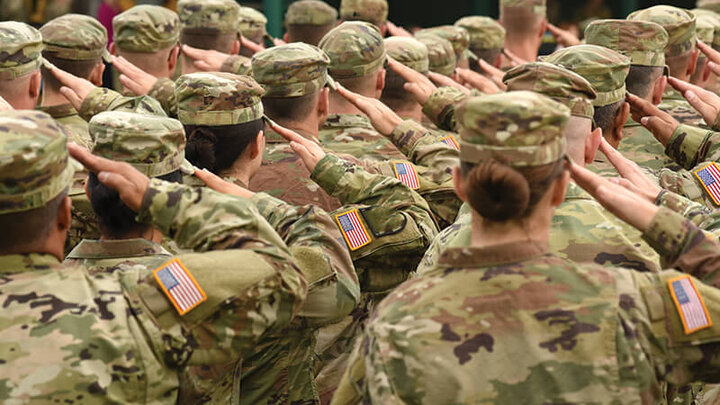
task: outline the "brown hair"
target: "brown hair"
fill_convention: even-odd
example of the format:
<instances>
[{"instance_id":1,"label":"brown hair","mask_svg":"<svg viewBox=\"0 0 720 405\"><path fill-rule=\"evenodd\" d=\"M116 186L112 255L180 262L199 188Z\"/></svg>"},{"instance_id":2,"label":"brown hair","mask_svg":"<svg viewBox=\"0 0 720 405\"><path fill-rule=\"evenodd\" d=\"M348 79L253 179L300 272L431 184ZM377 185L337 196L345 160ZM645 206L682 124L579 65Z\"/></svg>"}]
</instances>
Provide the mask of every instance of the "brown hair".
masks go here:
<instances>
[{"instance_id":1,"label":"brown hair","mask_svg":"<svg viewBox=\"0 0 720 405\"><path fill-rule=\"evenodd\" d=\"M52 54L44 51L43 57L58 68L75 76L88 80L93 70L101 61L100 57L90 60L72 60L57 58ZM42 65L41 70L43 82L43 86L47 89L58 91L62 87L62 83L48 70Z\"/></svg>"},{"instance_id":2,"label":"brown hair","mask_svg":"<svg viewBox=\"0 0 720 405\"><path fill-rule=\"evenodd\" d=\"M480 164L461 163L461 170L466 188L468 202L477 213L490 221L500 222L527 217L546 193L552 183L564 170L563 160L540 166L533 166L514 168L493 160L489 160Z\"/></svg>"},{"instance_id":3,"label":"brown hair","mask_svg":"<svg viewBox=\"0 0 720 405\"><path fill-rule=\"evenodd\" d=\"M287 24L287 28L288 36L291 42L302 42L316 46L317 46L322 38L331 30L335 27L335 23L322 26L307 24Z\"/></svg>"},{"instance_id":4,"label":"brown hair","mask_svg":"<svg viewBox=\"0 0 720 405\"><path fill-rule=\"evenodd\" d=\"M234 43L238 38L237 34L230 33L228 34L222 33L219 29L206 28L194 29L188 28L181 31L180 42L181 44L188 45L195 48L207 50L215 50L224 53L231 53L232 47Z\"/></svg>"}]
</instances>

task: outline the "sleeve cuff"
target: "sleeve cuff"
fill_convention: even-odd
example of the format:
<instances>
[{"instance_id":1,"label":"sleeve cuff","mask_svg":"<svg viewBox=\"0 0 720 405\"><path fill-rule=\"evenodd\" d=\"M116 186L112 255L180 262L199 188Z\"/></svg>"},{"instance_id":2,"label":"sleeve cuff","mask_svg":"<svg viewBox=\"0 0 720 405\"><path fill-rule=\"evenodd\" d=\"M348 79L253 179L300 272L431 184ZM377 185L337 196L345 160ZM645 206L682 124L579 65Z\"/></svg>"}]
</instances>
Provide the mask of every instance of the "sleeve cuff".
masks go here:
<instances>
[{"instance_id":1,"label":"sleeve cuff","mask_svg":"<svg viewBox=\"0 0 720 405\"><path fill-rule=\"evenodd\" d=\"M289 205L287 203L264 192L255 193L250 199L250 200L258 209L261 215L269 222L271 222L270 219L271 215L279 211L281 207Z\"/></svg>"},{"instance_id":2,"label":"sleeve cuff","mask_svg":"<svg viewBox=\"0 0 720 405\"><path fill-rule=\"evenodd\" d=\"M408 156L413 147L428 131L427 129L415 121L409 119L403 121L394 129L390 135L391 140L395 146L399 148L402 153Z\"/></svg>"},{"instance_id":3,"label":"sleeve cuff","mask_svg":"<svg viewBox=\"0 0 720 405\"><path fill-rule=\"evenodd\" d=\"M247 75L251 74L251 67L248 62L249 62L246 58L240 55L232 55L227 58L222 64L219 71L241 75Z\"/></svg>"},{"instance_id":4,"label":"sleeve cuff","mask_svg":"<svg viewBox=\"0 0 720 405\"><path fill-rule=\"evenodd\" d=\"M670 263L682 253L685 243L688 239L691 228L686 220L679 214L666 207L660 207L659 211L652 220L649 228L642 236L658 254Z\"/></svg>"},{"instance_id":5,"label":"sleeve cuff","mask_svg":"<svg viewBox=\"0 0 720 405\"><path fill-rule=\"evenodd\" d=\"M340 180L346 173L345 165L350 165L355 166L351 163L343 160L332 154L328 153L316 166L311 175L311 179L314 181L330 195L334 196L335 193L340 186Z\"/></svg>"},{"instance_id":6,"label":"sleeve cuff","mask_svg":"<svg viewBox=\"0 0 720 405\"><path fill-rule=\"evenodd\" d=\"M707 141L711 134L708 130L681 124L673 133L666 147L665 153L676 162L688 170L696 164L700 150Z\"/></svg>"},{"instance_id":7,"label":"sleeve cuff","mask_svg":"<svg viewBox=\"0 0 720 405\"><path fill-rule=\"evenodd\" d=\"M446 130L453 131L452 119L454 116L454 104L464 99L465 95L459 90L454 87L440 87L434 92L423 106L423 113L434 123L439 127Z\"/></svg>"},{"instance_id":8,"label":"sleeve cuff","mask_svg":"<svg viewBox=\"0 0 720 405\"><path fill-rule=\"evenodd\" d=\"M79 116L88 122L95 115L108 109L111 103L116 99L122 95L110 89L100 87L96 87L86 96L82 103L78 112Z\"/></svg>"}]
</instances>

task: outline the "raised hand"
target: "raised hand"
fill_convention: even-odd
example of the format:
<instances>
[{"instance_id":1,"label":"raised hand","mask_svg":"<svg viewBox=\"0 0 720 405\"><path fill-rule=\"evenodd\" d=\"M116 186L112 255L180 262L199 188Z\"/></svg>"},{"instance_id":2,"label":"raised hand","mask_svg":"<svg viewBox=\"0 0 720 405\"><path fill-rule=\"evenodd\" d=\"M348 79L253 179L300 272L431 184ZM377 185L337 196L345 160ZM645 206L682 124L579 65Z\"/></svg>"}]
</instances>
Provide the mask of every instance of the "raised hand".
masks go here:
<instances>
[{"instance_id":1,"label":"raised hand","mask_svg":"<svg viewBox=\"0 0 720 405\"><path fill-rule=\"evenodd\" d=\"M560 28L552 24L548 23L547 27L550 32L558 44L564 47L569 47L581 44L579 38L569 31Z\"/></svg>"},{"instance_id":2,"label":"raised hand","mask_svg":"<svg viewBox=\"0 0 720 405\"><path fill-rule=\"evenodd\" d=\"M684 98L690 103L692 107L700 113L708 126L714 126L720 114L720 99L717 95L698 86L671 77L667 80L674 88L682 93Z\"/></svg>"},{"instance_id":3,"label":"raised hand","mask_svg":"<svg viewBox=\"0 0 720 405\"><path fill-rule=\"evenodd\" d=\"M428 77L398 62L391 58L388 58L389 67L399 75L407 82L404 86L404 89L413 95L417 102L423 105L426 103L432 94L437 88Z\"/></svg>"},{"instance_id":4,"label":"raised hand","mask_svg":"<svg viewBox=\"0 0 720 405\"><path fill-rule=\"evenodd\" d=\"M310 173L312 173L319 162L325 157L326 153L316 142L305 138L292 130L285 128L271 121L270 124L271 128L290 142L290 145L294 152L299 155L305 166Z\"/></svg>"},{"instance_id":5,"label":"raised hand","mask_svg":"<svg viewBox=\"0 0 720 405\"><path fill-rule=\"evenodd\" d=\"M112 65L117 69L120 74L118 78L123 86L137 96L147 95L157 81L156 77L147 73L133 64L123 57L118 57L112 56Z\"/></svg>"},{"instance_id":6,"label":"raised hand","mask_svg":"<svg viewBox=\"0 0 720 405\"><path fill-rule=\"evenodd\" d=\"M395 128L403 121L395 112L379 100L363 96L346 89L339 84L336 91L349 101L364 113L370 120L374 128L380 133L386 136L390 135Z\"/></svg>"},{"instance_id":7,"label":"raised hand","mask_svg":"<svg viewBox=\"0 0 720 405\"><path fill-rule=\"evenodd\" d=\"M396 26L395 24L388 20L385 24L386 24L387 29L388 33L392 36L403 37L413 37L411 33L404 29L404 28Z\"/></svg>"},{"instance_id":8,"label":"raised hand","mask_svg":"<svg viewBox=\"0 0 720 405\"><path fill-rule=\"evenodd\" d=\"M639 123L651 132L654 136L663 146L667 146L672 135L680 123L667 113L661 110L651 103L634 95L628 93L626 99L629 103L631 107L631 113L632 119Z\"/></svg>"},{"instance_id":9,"label":"raised hand","mask_svg":"<svg viewBox=\"0 0 720 405\"><path fill-rule=\"evenodd\" d=\"M463 83L486 94L495 94L507 90L505 84L501 82L502 86L500 87L492 80L476 72L469 69L465 69L459 68L458 73L460 78Z\"/></svg>"},{"instance_id":10,"label":"raised hand","mask_svg":"<svg viewBox=\"0 0 720 405\"><path fill-rule=\"evenodd\" d=\"M504 90L506 87L502 80L505 74L502 70L495 67L485 61L481 59L477 61L481 68L488 76L499 89Z\"/></svg>"},{"instance_id":11,"label":"raised hand","mask_svg":"<svg viewBox=\"0 0 720 405\"><path fill-rule=\"evenodd\" d=\"M230 55L214 50L204 50L188 46L183 44L182 49L183 54L187 56L193 60L193 65L198 69L202 71L220 71L223 63Z\"/></svg>"},{"instance_id":12,"label":"raised hand","mask_svg":"<svg viewBox=\"0 0 720 405\"><path fill-rule=\"evenodd\" d=\"M655 184L647 177L636 163L624 157L620 152L615 149L603 138L601 138L600 150L605 154L610 162L625 181L618 181L617 183L629 189L650 202L654 203L661 190L661 188Z\"/></svg>"},{"instance_id":13,"label":"raised hand","mask_svg":"<svg viewBox=\"0 0 720 405\"><path fill-rule=\"evenodd\" d=\"M68 100L75 109L79 110L84 100L91 91L95 89L96 86L89 81L78 77L64 71L50 64L48 64L47 68L58 80L63 85L60 89L61 94Z\"/></svg>"},{"instance_id":14,"label":"raised hand","mask_svg":"<svg viewBox=\"0 0 720 405\"><path fill-rule=\"evenodd\" d=\"M252 192L236 184L226 181L206 169L201 170L197 169L195 171L195 176L201 180L212 190L225 194L247 198L251 198L255 193Z\"/></svg>"},{"instance_id":15,"label":"raised hand","mask_svg":"<svg viewBox=\"0 0 720 405\"><path fill-rule=\"evenodd\" d=\"M447 86L456 88L461 91L466 95L470 95L470 90L466 87L447 76L433 72L430 72L428 76L433 82L440 86Z\"/></svg>"}]
</instances>

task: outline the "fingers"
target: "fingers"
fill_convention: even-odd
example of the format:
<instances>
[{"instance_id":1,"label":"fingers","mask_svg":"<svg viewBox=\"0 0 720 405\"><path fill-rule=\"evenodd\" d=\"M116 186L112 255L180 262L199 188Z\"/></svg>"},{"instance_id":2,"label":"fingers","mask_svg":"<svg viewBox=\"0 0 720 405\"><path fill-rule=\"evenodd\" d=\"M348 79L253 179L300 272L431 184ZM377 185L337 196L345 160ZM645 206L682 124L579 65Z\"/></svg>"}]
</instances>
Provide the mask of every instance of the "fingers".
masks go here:
<instances>
[{"instance_id":1,"label":"fingers","mask_svg":"<svg viewBox=\"0 0 720 405\"><path fill-rule=\"evenodd\" d=\"M716 64L720 63L720 52L717 51L703 42L699 40L697 42L698 49L704 54L705 54L709 61L713 62Z\"/></svg>"},{"instance_id":2,"label":"fingers","mask_svg":"<svg viewBox=\"0 0 720 405\"><path fill-rule=\"evenodd\" d=\"M710 62L709 61L708 66L713 73L719 76L720 76L720 65L714 62Z\"/></svg>"},{"instance_id":3,"label":"fingers","mask_svg":"<svg viewBox=\"0 0 720 405\"><path fill-rule=\"evenodd\" d=\"M461 79L467 84L478 90L488 94L494 94L500 92L500 88L496 85L494 81L478 73L472 71L468 69L458 69L458 73Z\"/></svg>"},{"instance_id":4,"label":"fingers","mask_svg":"<svg viewBox=\"0 0 720 405\"><path fill-rule=\"evenodd\" d=\"M286 42L281 39L277 38L273 38L272 43L273 41L274 46L279 46L286 45Z\"/></svg>"},{"instance_id":5,"label":"fingers","mask_svg":"<svg viewBox=\"0 0 720 405\"><path fill-rule=\"evenodd\" d=\"M144 74L145 72L138 68L133 64L122 57L113 57L112 62L113 66L118 69L121 73L128 75L133 75Z\"/></svg>"},{"instance_id":6,"label":"fingers","mask_svg":"<svg viewBox=\"0 0 720 405\"><path fill-rule=\"evenodd\" d=\"M426 79L423 75L408 67L398 62L393 59L388 57L388 61L389 67L404 79L409 82L417 82L422 80L422 78Z\"/></svg>"},{"instance_id":7,"label":"fingers","mask_svg":"<svg viewBox=\"0 0 720 405\"><path fill-rule=\"evenodd\" d=\"M182 53L195 60L204 59L208 52L205 50L200 49L196 48L186 45L182 45Z\"/></svg>"},{"instance_id":8,"label":"fingers","mask_svg":"<svg viewBox=\"0 0 720 405\"><path fill-rule=\"evenodd\" d=\"M357 107L367 114L367 111L364 111L362 106L358 105L358 101L365 98L364 96L358 94L346 89L341 85L337 85L337 92L341 94L345 99L349 101ZM367 103L363 104L367 109Z\"/></svg>"},{"instance_id":9,"label":"fingers","mask_svg":"<svg viewBox=\"0 0 720 405\"><path fill-rule=\"evenodd\" d=\"M98 174L103 171L114 171L120 163L116 162L93 155L88 149L73 143L69 143L67 145L69 154L91 172Z\"/></svg>"},{"instance_id":10,"label":"fingers","mask_svg":"<svg viewBox=\"0 0 720 405\"><path fill-rule=\"evenodd\" d=\"M214 70L212 66L205 61L203 60L196 60L192 63L196 68L202 71L210 71Z\"/></svg>"},{"instance_id":11,"label":"fingers","mask_svg":"<svg viewBox=\"0 0 720 405\"><path fill-rule=\"evenodd\" d=\"M712 117L717 114L714 108L707 103L693 90L690 90L686 92L685 91L684 96L693 108L699 112L704 117ZM712 125L713 121L708 124Z\"/></svg>"},{"instance_id":12,"label":"fingers","mask_svg":"<svg viewBox=\"0 0 720 405\"><path fill-rule=\"evenodd\" d=\"M303 144L308 141L296 132L281 126L275 123L271 123L271 128L276 132L282 136L287 140L291 142L295 142Z\"/></svg>"},{"instance_id":13,"label":"fingers","mask_svg":"<svg viewBox=\"0 0 720 405\"><path fill-rule=\"evenodd\" d=\"M632 111L637 113L641 116L653 116L660 115L661 111L655 106L651 103L647 101L632 94L628 93L626 100L630 103Z\"/></svg>"},{"instance_id":14,"label":"fingers","mask_svg":"<svg viewBox=\"0 0 720 405\"><path fill-rule=\"evenodd\" d=\"M587 191L592 195L594 195L594 193L601 184L603 184L603 179L599 176L584 168L579 165L575 164L571 164L569 168L571 176L579 186Z\"/></svg>"},{"instance_id":15,"label":"fingers","mask_svg":"<svg viewBox=\"0 0 720 405\"><path fill-rule=\"evenodd\" d=\"M60 92L77 111L81 108L83 100L75 91L68 87L64 86L60 88Z\"/></svg>"},{"instance_id":16,"label":"fingers","mask_svg":"<svg viewBox=\"0 0 720 405\"><path fill-rule=\"evenodd\" d=\"M123 86L125 88L133 93L137 95L144 95L142 92L142 87L137 83L124 74L118 75L118 79Z\"/></svg>"},{"instance_id":17,"label":"fingers","mask_svg":"<svg viewBox=\"0 0 720 405\"><path fill-rule=\"evenodd\" d=\"M429 72L428 77L434 82L440 86L447 86L456 88L462 91L466 95L470 95L470 90L461 84L448 77L444 75L433 72Z\"/></svg>"},{"instance_id":18,"label":"fingers","mask_svg":"<svg viewBox=\"0 0 720 405\"><path fill-rule=\"evenodd\" d=\"M242 47L248 49L253 53L257 53L265 49L263 45L259 44L256 43L248 39L243 36L241 36L241 43Z\"/></svg>"}]
</instances>

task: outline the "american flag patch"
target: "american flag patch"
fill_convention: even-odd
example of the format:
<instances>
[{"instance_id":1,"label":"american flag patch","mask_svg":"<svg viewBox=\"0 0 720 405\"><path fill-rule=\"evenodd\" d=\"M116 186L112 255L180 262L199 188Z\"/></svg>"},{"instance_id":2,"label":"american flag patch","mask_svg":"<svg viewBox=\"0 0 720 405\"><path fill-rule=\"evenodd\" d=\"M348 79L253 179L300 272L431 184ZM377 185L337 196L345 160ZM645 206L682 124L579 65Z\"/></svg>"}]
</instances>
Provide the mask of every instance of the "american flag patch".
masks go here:
<instances>
[{"instance_id":1,"label":"american flag patch","mask_svg":"<svg viewBox=\"0 0 720 405\"><path fill-rule=\"evenodd\" d=\"M393 162L393 166L395 173L397 179L410 188L414 190L419 188L419 182L417 174L415 168L411 163L401 162Z\"/></svg>"},{"instance_id":2,"label":"american flag patch","mask_svg":"<svg viewBox=\"0 0 720 405\"><path fill-rule=\"evenodd\" d=\"M439 140L441 142L447 145L456 150L459 150L459 146L457 142L453 136L448 136Z\"/></svg>"},{"instance_id":3,"label":"american flag patch","mask_svg":"<svg viewBox=\"0 0 720 405\"><path fill-rule=\"evenodd\" d=\"M685 334L687 335L700 330L710 327L712 323L705 305L690 276L686 275L668 281L669 289L679 315L682 321Z\"/></svg>"},{"instance_id":4,"label":"american flag patch","mask_svg":"<svg viewBox=\"0 0 720 405\"><path fill-rule=\"evenodd\" d=\"M336 215L335 217L346 242L351 250L356 250L370 243L371 239L367 230L363 224L357 209L350 210L351 211Z\"/></svg>"},{"instance_id":5,"label":"american flag patch","mask_svg":"<svg viewBox=\"0 0 720 405\"><path fill-rule=\"evenodd\" d=\"M710 196L716 205L720 205L720 168L717 163L713 162L695 171L694 174L703 186L706 191Z\"/></svg>"},{"instance_id":6,"label":"american flag patch","mask_svg":"<svg viewBox=\"0 0 720 405\"><path fill-rule=\"evenodd\" d=\"M180 315L184 315L203 302L208 298L192 275L177 258L165 264L153 272L155 278Z\"/></svg>"}]
</instances>

